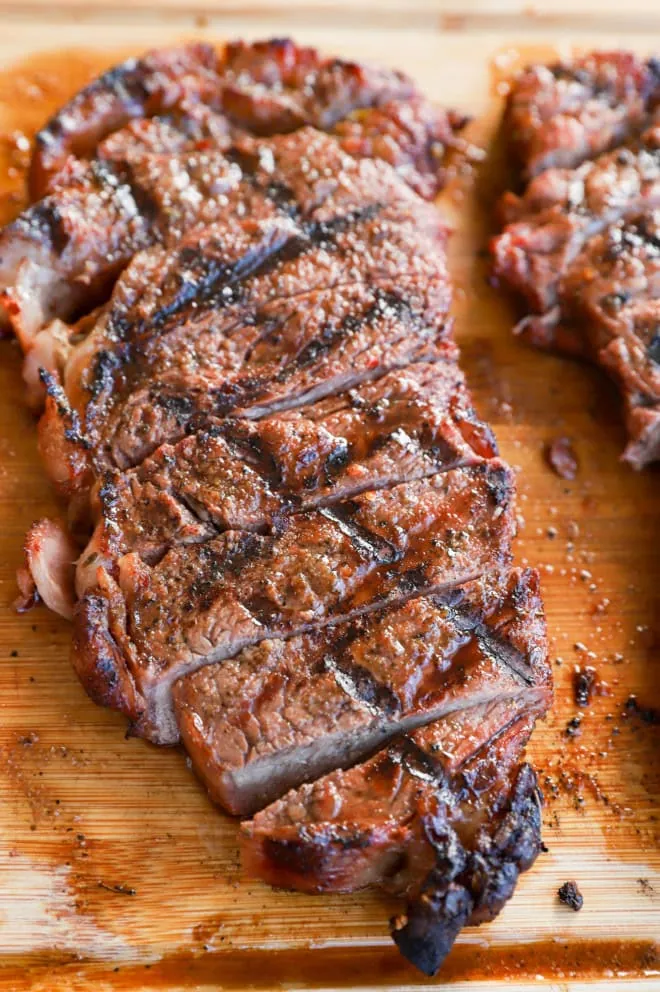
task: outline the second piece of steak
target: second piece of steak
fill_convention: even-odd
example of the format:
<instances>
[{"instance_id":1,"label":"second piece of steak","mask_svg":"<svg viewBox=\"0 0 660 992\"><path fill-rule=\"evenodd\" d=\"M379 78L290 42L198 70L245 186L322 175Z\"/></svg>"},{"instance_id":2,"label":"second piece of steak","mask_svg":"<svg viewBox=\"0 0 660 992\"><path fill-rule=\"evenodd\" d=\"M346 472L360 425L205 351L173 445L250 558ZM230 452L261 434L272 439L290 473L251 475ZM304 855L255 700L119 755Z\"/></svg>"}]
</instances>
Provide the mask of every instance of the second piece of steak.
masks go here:
<instances>
[{"instance_id":1,"label":"second piece of steak","mask_svg":"<svg viewBox=\"0 0 660 992\"><path fill-rule=\"evenodd\" d=\"M536 122L521 145L514 133L509 141L527 174L534 176L521 196L506 193L499 206L505 230L492 241L494 275L522 298L529 313L518 323L516 330L535 345L593 359L613 377L622 394L629 439L623 458L636 469L660 458L660 362L654 350L655 318L660 289L657 272L660 253L657 209L660 205L660 129L656 124L639 133L659 111L660 79L656 62L641 63L626 53L597 53L578 62L569 73L564 66L528 69L514 82L506 118L511 124L521 112ZM552 103L547 93L529 83L550 76L562 81L571 79L574 68L580 73L580 85L564 84L570 120L580 124L577 133L562 112L548 109ZM555 162L577 164L577 168L550 168ZM593 123L603 117L611 123L597 130ZM601 154L602 149L625 140L626 144ZM549 154L539 155L542 146Z\"/></svg>"}]
</instances>

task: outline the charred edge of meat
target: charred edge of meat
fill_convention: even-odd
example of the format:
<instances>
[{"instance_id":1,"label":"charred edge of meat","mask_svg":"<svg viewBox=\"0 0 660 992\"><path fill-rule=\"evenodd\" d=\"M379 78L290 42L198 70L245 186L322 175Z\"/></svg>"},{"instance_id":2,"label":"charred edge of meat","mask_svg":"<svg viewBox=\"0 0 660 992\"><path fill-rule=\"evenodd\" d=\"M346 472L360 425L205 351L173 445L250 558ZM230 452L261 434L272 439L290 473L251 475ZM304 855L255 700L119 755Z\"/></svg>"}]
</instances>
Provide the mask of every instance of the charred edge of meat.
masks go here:
<instances>
[{"instance_id":1,"label":"charred edge of meat","mask_svg":"<svg viewBox=\"0 0 660 992\"><path fill-rule=\"evenodd\" d=\"M85 157L92 154L96 145L111 132L125 125L132 119L164 110L182 97L181 82L190 73L207 74L216 70L218 57L212 46L198 43L168 51L151 53L140 59L131 58L102 74L77 93L37 134L28 179L28 186L32 199L38 199L45 195L71 155Z\"/></svg>"},{"instance_id":2,"label":"charred edge of meat","mask_svg":"<svg viewBox=\"0 0 660 992\"><path fill-rule=\"evenodd\" d=\"M137 703L135 688L128 670L125 657L111 630L111 619L106 596L94 593L88 594L79 601L74 612L74 632L71 649L72 664L87 693L96 704L119 711L134 720L139 718L141 708Z\"/></svg>"},{"instance_id":3,"label":"charred edge of meat","mask_svg":"<svg viewBox=\"0 0 660 992\"><path fill-rule=\"evenodd\" d=\"M91 449L89 440L85 437L78 414L71 406L64 390L57 379L53 374L42 368L39 372L40 379L44 386L47 394L54 401L59 417L69 425L64 431L64 436L66 440L87 450Z\"/></svg>"},{"instance_id":4,"label":"charred edge of meat","mask_svg":"<svg viewBox=\"0 0 660 992\"><path fill-rule=\"evenodd\" d=\"M436 851L436 864L426 879L417 897L412 901L404 915L392 921L392 936L402 954L426 975L434 975L443 963L461 929L470 921L480 922L492 919L512 895L519 875L533 864L541 849L541 795L533 769L527 763L519 769L508 806L492 835L487 827L481 829L472 850L466 850L449 825L438 836L426 831Z\"/></svg>"}]
</instances>

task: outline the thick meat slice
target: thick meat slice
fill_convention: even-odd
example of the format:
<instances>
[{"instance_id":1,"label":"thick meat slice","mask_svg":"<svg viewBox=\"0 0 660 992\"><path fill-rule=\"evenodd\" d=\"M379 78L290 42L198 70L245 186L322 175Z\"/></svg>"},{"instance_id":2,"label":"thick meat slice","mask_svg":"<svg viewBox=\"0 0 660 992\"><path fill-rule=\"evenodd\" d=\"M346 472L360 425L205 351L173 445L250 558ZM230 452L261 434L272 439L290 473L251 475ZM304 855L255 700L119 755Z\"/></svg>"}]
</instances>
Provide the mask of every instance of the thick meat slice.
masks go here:
<instances>
[{"instance_id":1,"label":"thick meat slice","mask_svg":"<svg viewBox=\"0 0 660 992\"><path fill-rule=\"evenodd\" d=\"M506 227L492 242L494 276L521 296L529 311L515 330L537 346L592 359L612 375L622 394L630 441L622 457L637 469L657 459L660 453L660 371L655 346L660 277L660 128L655 124L627 144L573 168L548 168L530 181L523 195L505 194L499 206ZM655 93L630 112L630 132L637 131L648 110L657 112L660 84L655 84ZM634 57L621 56L616 64L633 66ZM646 65L652 76L659 75L654 61Z\"/></svg>"},{"instance_id":2,"label":"thick meat slice","mask_svg":"<svg viewBox=\"0 0 660 992\"><path fill-rule=\"evenodd\" d=\"M28 209L0 233L0 309L17 334L24 350L28 350L37 331L53 318L67 319L79 312L92 309L108 295L116 278L135 252L162 239L174 240L193 223L225 213L228 192L236 189L242 177L241 169L218 154L212 156L187 154L183 159L170 156L149 156L137 163L94 160L87 168L75 163L70 181Z\"/></svg>"},{"instance_id":3,"label":"thick meat slice","mask_svg":"<svg viewBox=\"0 0 660 992\"><path fill-rule=\"evenodd\" d=\"M202 99L214 81L217 57L211 45L193 44L178 49L154 51L139 59L130 59L98 77L73 97L36 136L36 146L32 159L29 180L30 192L35 200L48 194L69 164L70 156L89 158L93 156L97 145L106 135L128 123L132 118L156 115L181 105L188 99Z\"/></svg>"},{"instance_id":4,"label":"thick meat slice","mask_svg":"<svg viewBox=\"0 0 660 992\"><path fill-rule=\"evenodd\" d=\"M241 649L269 637L288 637L424 593L452 587L508 565L514 523L512 474L501 462L492 461L388 489L362 494L347 503L283 519L280 531L268 536L230 531L201 545L172 548L156 566L148 566L134 553L119 560L117 581L100 567L97 590L84 596L76 611L73 664L92 698L127 713L137 732L162 743L178 739L171 698L172 682L197 668L232 657Z\"/></svg>"},{"instance_id":5,"label":"thick meat slice","mask_svg":"<svg viewBox=\"0 0 660 992\"><path fill-rule=\"evenodd\" d=\"M531 866L540 850L540 796L532 768L519 762L535 719L547 709L548 700L540 695L534 708L528 700L509 700L480 705L454 714L402 738L364 764L345 771L338 771L293 791L243 825L241 852L246 871L274 885L311 892L350 891L375 884L406 898L406 912L392 921L392 935L402 953L426 974L435 974L463 926L493 918L512 894L519 874Z\"/></svg>"},{"instance_id":6,"label":"thick meat slice","mask_svg":"<svg viewBox=\"0 0 660 992\"><path fill-rule=\"evenodd\" d=\"M165 150L124 155L121 148L86 165L76 162L69 165L67 176L50 195L30 208L0 234L0 306L27 349L40 327L54 317L65 319L83 308L90 309L106 296L115 278L137 251L155 242L174 244L195 224L208 224L219 218L248 216L254 220L290 213L304 219L323 203L348 210L348 203L372 202L380 184L383 197L397 186L397 175L383 163L357 162L332 138L311 129L258 141L246 135L224 153L213 148L185 148L177 153L167 150L172 138L162 135L166 125L160 124L159 135ZM365 183L371 186L371 198L366 197Z\"/></svg>"},{"instance_id":7,"label":"thick meat slice","mask_svg":"<svg viewBox=\"0 0 660 992\"><path fill-rule=\"evenodd\" d=\"M30 175L30 188L35 199L51 191L72 156L90 158L103 138L127 124L131 119L159 115L174 110L193 110L196 104L206 105L229 116L233 121L261 135L287 132L308 124L325 130L357 108L375 106L393 99L406 99L414 94L413 82L400 73L324 57L314 49L298 47L288 39L250 43L236 42L228 45L220 55L210 45L196 44L179 49L154 51L139 59L130 59L100 76L73 97L51 120L38 135Z\"/></svg>"},{"instance_id":8,"label":"thick meat slice","mask_svg":"<svg viewBox=\"0 0 660 992\"><path fill-rule=\"evenodd\" d=\"M656 60L640 61L633 53L615 51L593 53L551 65L535 65L525 68L513 81L505 114L503 128L524 178L528 179L553 166L573 167L624 141L628 136L642 129L649 110L658 100L660 73Z\"/></svg>"},{"instance_id":9,"label":"thick meat slice","mask_svg":"<svg viewBox=\"0 0 660 992\"><path fill-rule=\"evenodd\" d=\"M658 330L660 314L660 212L656 211L611 226L602 234L590 239L560 284L559 318L563 323L563 339L572 334L578 348L605 368L615 380L624 398L630 442L623 457L637 469L660 457L660 350L658 346ZM545 344L549 332L547 324L540 328L541 341ZM536 342L535 323L531 322L527 333Z\"/></svg>"},{"instance_id":10,"label":"thick meat slice","mask_svg":"<svg viewBox=\"0 0 660 992\"><path fill-rule=\"evenodd\" d=\"M190 419L200 413L220 415L250 410L249 416L259 416L336 392L433 353L437 338L447 335L450 294L444 259L437 246L443 231L431 209L418 201L409 221L396 224L396 205L362 215L317 222L302 231L290 221L264 225L245 222L212 227L165 258L153 253L132 263L116 287L112 303L91 335L72 353L64 372L64 396L53 394L40 429L42 451L51 476L66 492L89 485L89 453L91 444L97 469L135 464L164 442L181 438ZM71 442L72 413L88 452ZM429 240L423 239L428 210ZM418 255L409 254L414 236ZM154 290L143 292L151 276Z\"/></svg>"},{"instance_id":11,"label":"thick meat slice","mask_svg":"<svg viewBox=\"0 0 660 992\"><path fill-rule=\"evenodd\" d=\"M556 306L560 280L589 238L620 219L660 205L660 127L648 130L636 146L610 152L575 169L550 169L531 181L521 197L506 193L500 204L500 212L506 225L502 234L495 237L492 243L495 276L522 297L531 312L544 314Z\"/></svg>"},{"instance_id":12,"label":"thick meat slice","mask_svg":"<svg viewBox=\"0 0 660 992\"><path fill-rule=\"evenodd\" d=\"M280 797L286 790L362 760L394 735L464 709L523 697L536 707L539 689L550 691L537 675L546 653L545 628L535 572L513 574L504 602L492 603L502 596L498 586L462 587L445 596L415 599L393 611L375 613L343 625L284 641L264 641L221 666L208 666L174 684L173 696L182 740L212 798L231 812L245 815ZM527 632L520 650L520 627Z\"/></svg>"},{"instance_id":13,"label":"thick meat slice","mask_svg":"<svg viewBox=\"0 0 660 992\"><path fill-rule=\"evenodd\" d=\"M448 350L447 359L434 364L420 363L334 397L257 421L234 419L207 421L176 445L165 444L135 470L105 473L95 492L99 522L79 565L77 581L79 595L93 583L97 568L132 550L148 561L158 560L172 544L200 542L225 529L265 530L287 513L328 505L366 490L398 484L496 455L494 436L471 409L453 348Z\"/></svg>"}]
</instances>

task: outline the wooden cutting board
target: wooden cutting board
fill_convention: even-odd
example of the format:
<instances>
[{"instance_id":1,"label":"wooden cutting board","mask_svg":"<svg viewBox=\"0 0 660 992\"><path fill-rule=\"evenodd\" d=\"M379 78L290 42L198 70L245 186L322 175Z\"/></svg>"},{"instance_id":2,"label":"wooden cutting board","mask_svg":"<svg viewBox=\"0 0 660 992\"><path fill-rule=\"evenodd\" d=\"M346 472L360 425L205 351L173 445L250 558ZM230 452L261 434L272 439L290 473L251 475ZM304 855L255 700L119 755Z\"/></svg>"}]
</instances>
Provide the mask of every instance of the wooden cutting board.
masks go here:
<instances>
[{"instance_id":1,"label":"wooden cutting board","mask_svg":"<svg viewBox=\"0 0 660 992\"><path fill-rule=\"evenodd\" d=\"M588 980L600 987L660 988L660 730L652 712L637 714L625 705L632 693L647 709L657 703L660 674L658 470L637 476L617 461L624 441L615 392L594 369L529 351L510 337L512 310L489 286L483 256L493 182L467 175L443 199L443 206L457 221L452 256L462 357L480 412L496 429L504 456L520 470L518 562L536 564L542 571L556 682L556 710L536 732L531 751L546 789L546 852L521 882L515 897L493 925L464 932L436 983L484 983L483 987L578 989ZM69 626L40 607L21 617L12 608L23 534L35 517L59 512L38 463L33 419L23 406L19 355L14 342L0 342L0 988L13 990L115 990L413 988L431 986L400 959L386 932L392 905L374 892L333 898L277 892L243 877L237 857L237 825L210 805L179 750L156 750L140 740L124 740L124 720L88 701L68 665ZM0 204L4 219L18 208L22 136L29 134L67 93L121 52L189 37L260 36L284 32L281 11L242 19L128 11L122 16L31 16L22 6L2 20L0 39L0 169L13 169ZM325 26L301 17L295 37L341 55L378 60L410 71L433 98L476 114L469 137L485 148L499 113L501 77L517 60L588 45L629 45L643 51L654 41L648 35L614 36L519 29L509 14L499 29L439 30L432 26L390 29ZM592 664L608 688L584 711L579 736L567 736L566 726L576 715L572 684L575 665ZM557 436L572 437L580 466L575 482L560 480L544 463L544 445ZM577 881L585 899L580 914L558 904L556 889L569 878Z\"/></svg>"}]
</instances>

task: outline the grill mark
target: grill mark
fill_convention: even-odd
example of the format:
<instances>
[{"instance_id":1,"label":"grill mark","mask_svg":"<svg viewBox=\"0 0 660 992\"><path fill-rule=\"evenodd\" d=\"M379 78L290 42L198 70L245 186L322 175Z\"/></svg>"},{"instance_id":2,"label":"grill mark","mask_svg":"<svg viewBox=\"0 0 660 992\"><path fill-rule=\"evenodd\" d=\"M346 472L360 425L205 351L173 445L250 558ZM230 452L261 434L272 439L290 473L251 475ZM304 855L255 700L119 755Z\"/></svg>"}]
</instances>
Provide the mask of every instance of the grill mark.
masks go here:
<instances>
[{"instance_id":1,"label":"grill mark","mask_svg":"<svg viewBox=\"0 0 660 992\"><path fill-rule=\"evenodd\" d=\"M327 331L325 341L319 336L306 344L297 355L273 376L257 375L246 376L238 382L230 382L209 390L213 397L215 416L227 416L238 406L244 406L256 403L273 382L283 385L297 373L313 365L312 354L315 360L328 353L334 345L353 334L368 321L366 311L358 325L356 316L350 315L346 322ZM408 332L414 329L416 325L421 328L426 326L422 318L410 311L412 319L403 326L401 332L396 339L389 343L393 345L410 336ZM367 345L353 356L353 361L357 360L371 346ZM430 356L421 355L419 361L431 361ZM388 366L383 366L382 376L392 369Z\"/></svg>"},{"instance_id":2,"label":"grill mark","mask_svg":"<svg viewBox=\"0 0 660 992\"><path fill-rule=\"evenodd\" d=\"M434 782L440 785L447 784L447 778L442 767L433 760L430 755L421 749L410 736L405 735L401 739L399 747L401 765L413 777L426 782Z\"/></svg>"},{"instance_id":3,"label":"grill mark","mask_svg":"<svg viewBox=\"0 0 660 992\"><path fill-rule=\"evenodd\" d=\"M520 685L534 686L534 679L524 655L513 646L511 642L493 633L486 624L480 623L476 630L476 637L480 648L514 676Z\"/></svg>"},{"instance_id":4,"label":"grill mark","mask_svg":"<svg viewBox=\"0 0 660 992\"><path fill-rule=\"evenodd\" d=\"M244 462L257 473L270 489L278 489L282 487L282 476L281 469L272 454L265 450L261 438L256 434L246 434L241 431L242 421L229 418L224 424L214 426L204 433L210 436L223 437L227 443L233 455Z\"/></svg>"},{"instance_id":5,"label":"grill mark","mask_svg":"<svg viewBox=\"0 0 660 992\"><path fill-rule=\"evenodd\" d=\"M255 279L268 274L280 265L295 259L317 247L330 249L337 235L360 223L373 218L382 208L382 204L371 204L330 220L302 225L300 232L283 240L274 239L272 245L262 244L230 265L205 256L194 249L189 250L190 256L188 264L199 271L199 279L195 281L186 281L173 301L150 317L148 323L149 330L161 330L174 317L180 315L193 303L198 314L201 306L222 308L240 301L242 284L251 279ZM188 257L184 250L179 257L186 264ZM143 322L137 324L138 331L144 328Z\"/></svg>"},{"instance_id":6,"label":"grill mark","mask_svg":"<svg viewBox=\"0 0 660 992\"><path fill-rule=\"evenodd\" d=\"M647 348L647 355L650 360L656 364L660 364L660 329L655 331L655 332Z\"/></svg>"},{"instance_id":7,"label":"grill mark","mask_svg":"<svg viewBox=\"0 0 660 992\"><path fill-rule=\"evenodd\" d=\"M272 160L272 152L268 149L264 149L261 154L251 152L247 150L234 147L225 152L226 158L240 168L243 178L255 189L261 192L285 215L294 218L300 215L300 206L297 201L293 189L280 179L272 179L265 185L257 180L257 173L260 167L271 172L275 162L266 162L265 155L270 154Z\"/></svg>"},{"instance_id":8,"label":"grill mark","mask_svg":"<svg viewBox=\"0 0 660 992\"><path fill-rule=\"evenodd\" d=\"M81 447L85 450L91 450L90 443L83 431L79 415L71 406L64 390L54 375L43 368L39 368L39 377L45 388L47 395L53 399L56 405L57 413L62 421L68 422L69 426L64 431L64 436L68 441Z\"/></svg>"},{"instance_id":9,"label":"grill mark","mask_svg":"<svg viewBox=\"0 0 660 992\"><path fill-rule=\"evenodd\" d=\"M215 600L214 590L226 575L236 575L246 567L249 562L255 560L263 554L269 542L250 532L240 532L238 539L229 549L221 554L208 544L202 543L199 547L199 558L205 567L204 575L193 578L188 588L188 592L191 602L186 605L190 609L197 607L203 610L209 610Z\"/></svg>"},{"instance_id":10,"label":"grill mark","mask_svg":"<svg viewBox=\"0 0 660 992\"><path fill-rule=\"evenodd\" d=\"M395 564L403 558L404 552L379 535L375 534L354 519L358 508L352 501L336 504L332 509L325 507L319 508L317 512L336 526L344 536L348 538L358 555L366 561L376 561L378 565Z\"/></svg>"},{"instance_id":11,"label":"grill mark","mask_svg":"<svg viewBox=\"0 0 660 992\"><path fill-rule=\"evenodd\" d=\"M20 218L17 222L30 238L39 241L45 240L51 246L53 251L58 257L62 255L70 241L70 236L66 229L64 216L55 200L51 196L34 206L25 218Z\"/></svg>"},{"instance_id":12,"label":"grill mark","mask_svg":"<svg viewBox=\"0 0 660 992\"><path fill-rule=\"evenodd\" d=\"M275 376L275 381L283 383L295 373L312 365L344 339L356 334L371 321L375 321L382 317L393 316L402 324L404 330L410 330L419 320L409 303L391 293L387 293L381 290L375 290L376 301L360 314L347 314L337 326L325 324L319 335L306 344L291 362L287 363Z\"/></svg>"},{"instance_id":13,"label":"grill mark","mask_svg":"<svg viewBox=\"0 0 660 992\"><path fill-rule=\"evenodd\" d=\"M116 353L103 349L97 352L92 366L91 379L90 383L86 387L91 394L92 399L96 400L102 392L111 390L113 384L115 372L120 368L121 364L120 356Z\"/></svg>"},{"instance_id":14,"label":"grill mark","mask_svg":"<svg viewBox=\"0 0 660 992\"><path fill-rule=\"evenodd\" d=\"M323 669L332 674L336 683L341 690L353 700L364 705L374 715L393 716L401 712L401 705L396 695L389 687L378 680L367 668L354 664L347 659L338 660L335 656L328 654L323 659Z\"/></svg>"}]
</instances>

